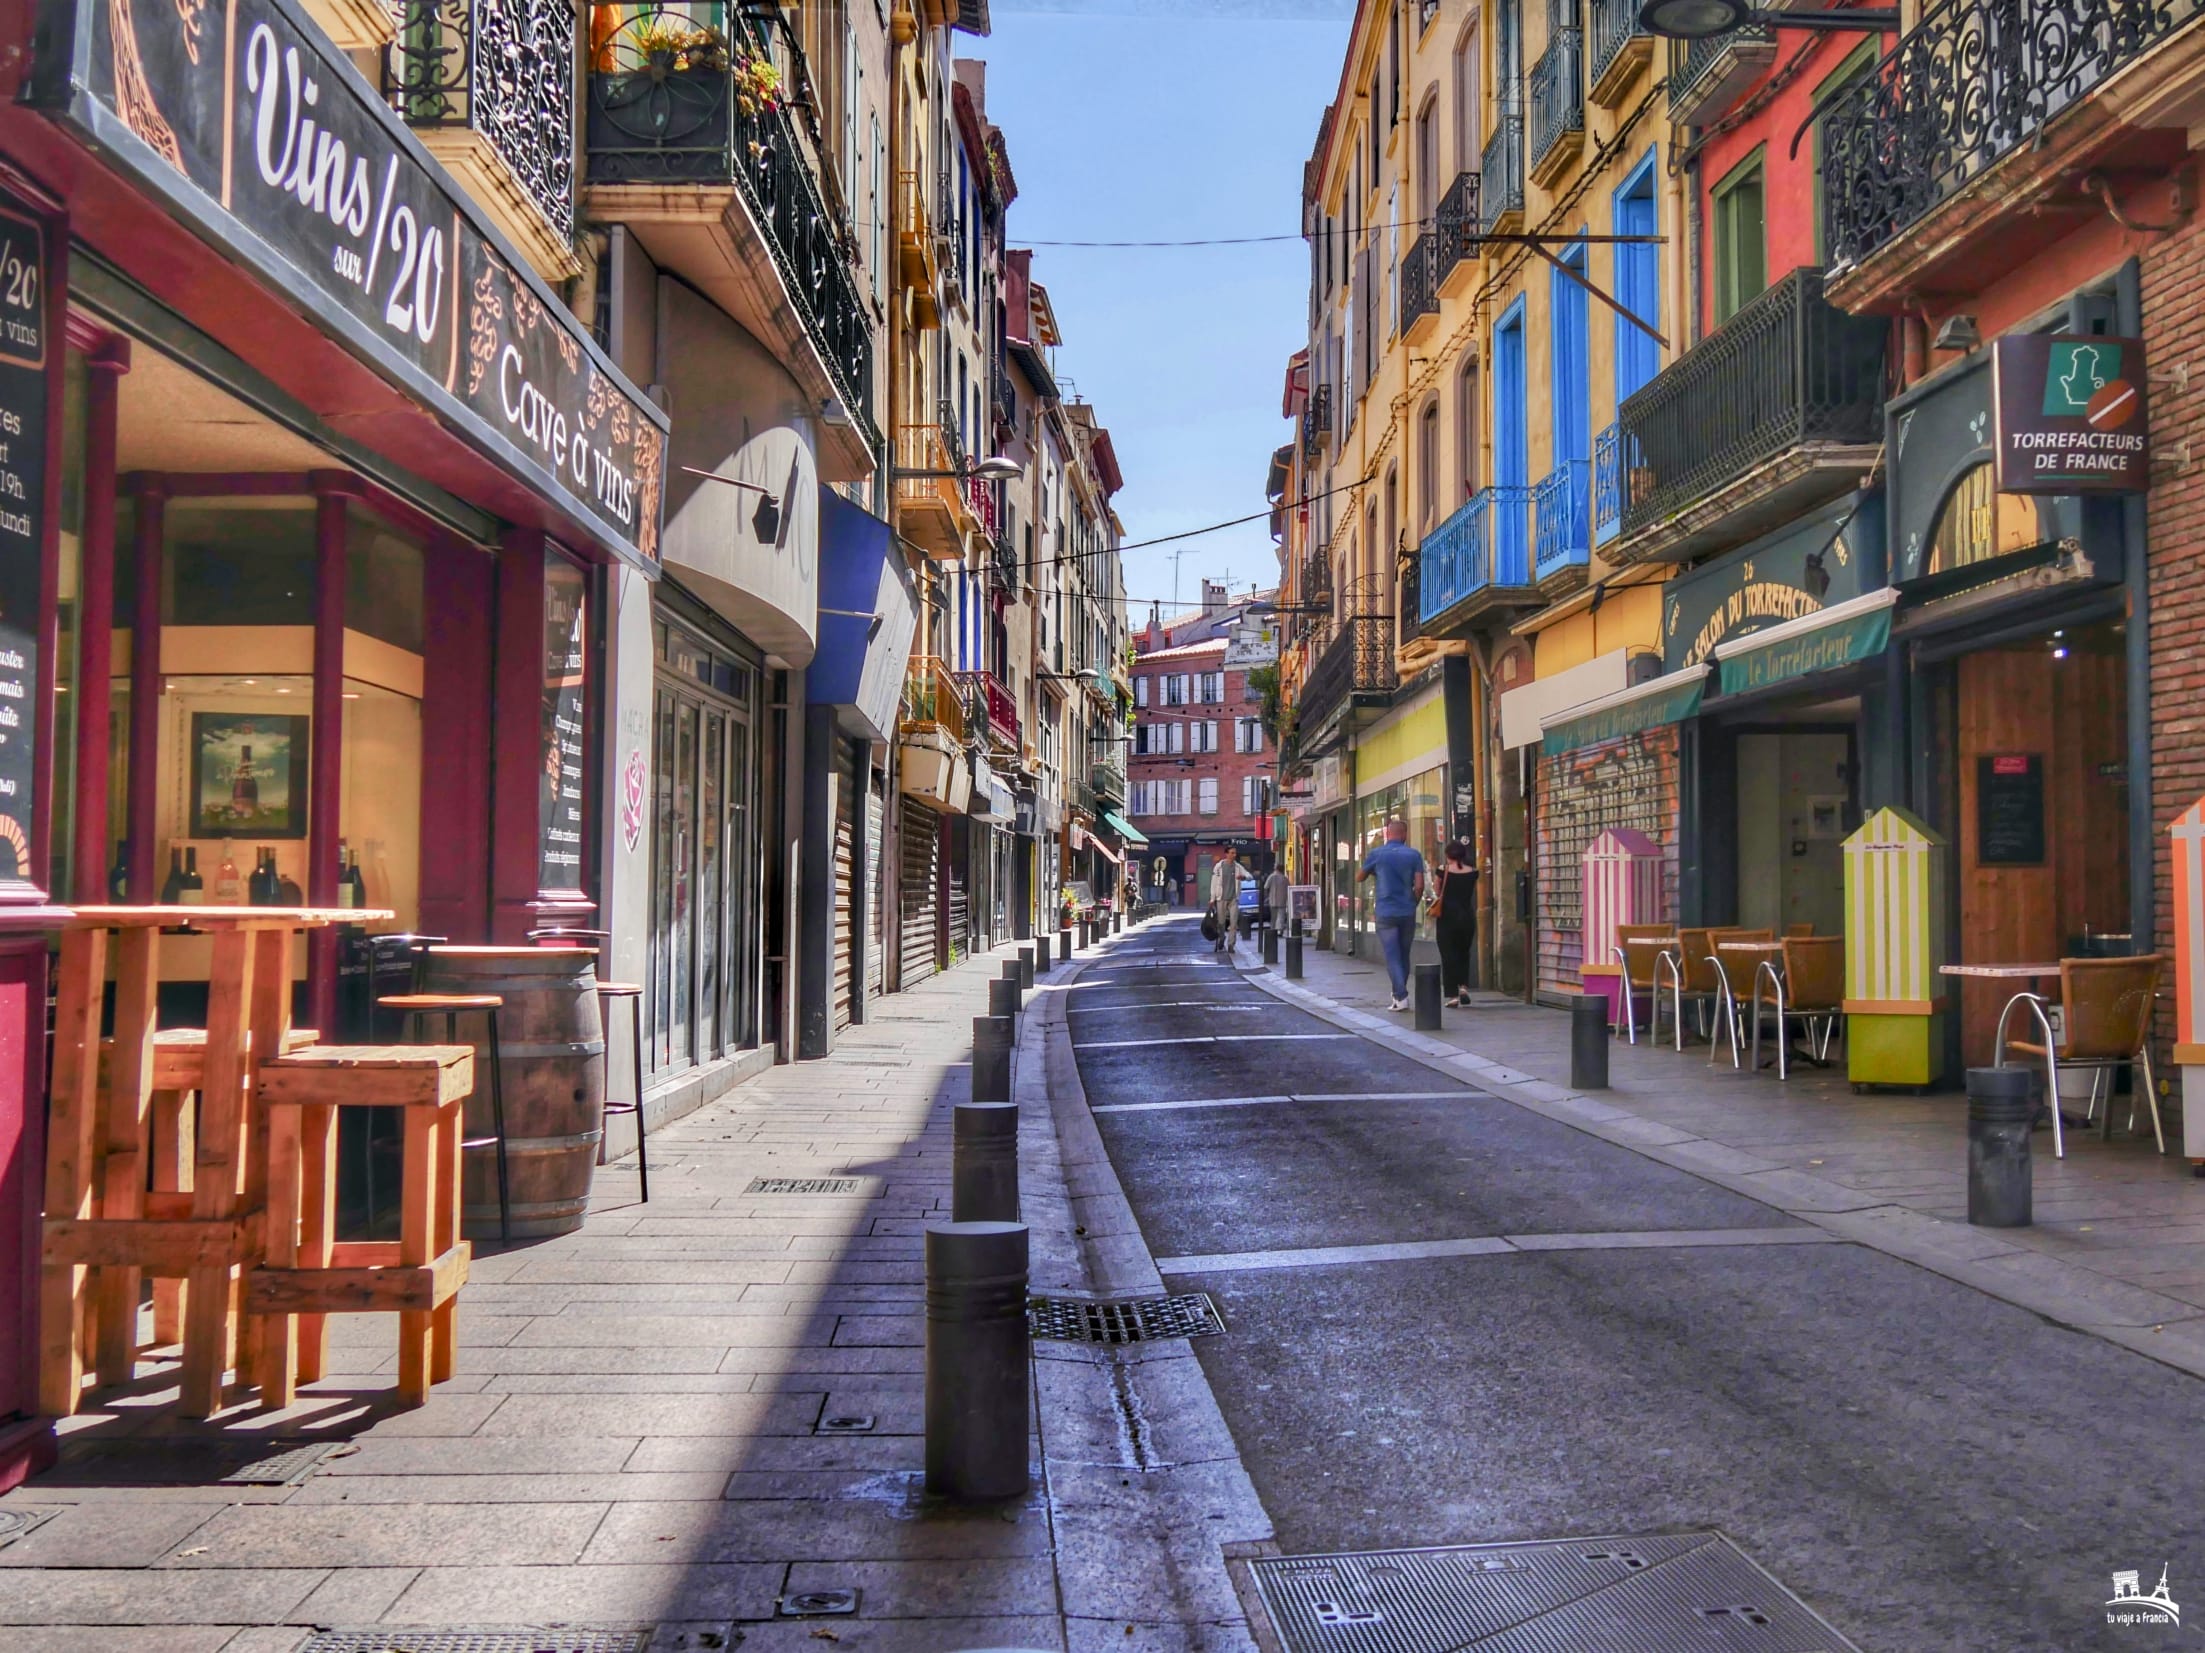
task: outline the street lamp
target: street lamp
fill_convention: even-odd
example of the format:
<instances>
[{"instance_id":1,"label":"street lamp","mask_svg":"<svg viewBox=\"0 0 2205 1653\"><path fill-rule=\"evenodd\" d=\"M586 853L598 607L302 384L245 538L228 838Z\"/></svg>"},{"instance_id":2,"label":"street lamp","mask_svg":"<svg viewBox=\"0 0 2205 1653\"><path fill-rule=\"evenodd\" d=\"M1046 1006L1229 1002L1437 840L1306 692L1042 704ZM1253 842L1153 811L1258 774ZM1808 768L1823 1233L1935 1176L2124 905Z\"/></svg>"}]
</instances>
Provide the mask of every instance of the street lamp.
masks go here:
<instances>
[{"instance_id":1,"label":"street lamp","mask_svg":"<svg viewBox=\"0 0 2205 1653\"><path fill-rule=\"evenodd\" d=\"M1023 474L1023 467L1016 461L1005 456L998 455L951 469L939 469L895 467L892 473L894 480L943 479L993 481L1016 479Z\"/></svg>"},{"instance_id":2,"label":"street lamp","mask_svg":"<svg viewBox=\"0 0 2205 1653\"><path fill-rule=\"evenodd\" d=\"M1872 7L1810 12L1762 9L1738 0L1645 0L1638 10L1639 27L1656 36L1689 41L1704 40L1751 27L1786 28L1825 33L1895 31L1901 25L1897 7Z\"/></svg>"}]
</instances>

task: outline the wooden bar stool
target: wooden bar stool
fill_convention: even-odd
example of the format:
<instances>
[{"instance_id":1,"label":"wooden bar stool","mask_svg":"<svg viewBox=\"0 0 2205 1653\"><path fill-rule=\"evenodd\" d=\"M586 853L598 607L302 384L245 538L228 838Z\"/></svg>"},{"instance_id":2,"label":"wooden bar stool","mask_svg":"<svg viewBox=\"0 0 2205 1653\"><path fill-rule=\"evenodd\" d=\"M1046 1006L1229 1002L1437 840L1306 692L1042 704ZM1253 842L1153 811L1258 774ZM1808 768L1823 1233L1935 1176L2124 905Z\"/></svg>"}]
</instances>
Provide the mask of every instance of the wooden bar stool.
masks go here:
<instances>
[{"instance_id":1,"label":"wooden bar stool","mask_svg":"<svg viewBox=\"0 0 2205 1653\"><path fill-rule=\"evenodd\" d=\"M423 993L384 996L378 1000L378 1009L400 1013L410 1025L415 1042L419 1042L423 1018L435 1015L444 1016L446 1044L457 1043L457 1018L464 1013L485 1015L492 1119L492 1135L462 1140L460 1148L494 1147L500 1219L500 1243L510 1243L510 1192L498 1014L504 1005L502 996L494 994Z\"/></svg>"},{"instance_id":2,"label":"wooden bar stool","mask_svg":"<svg viewBox=\"0 0 2205 1653\"><path fill-rule=\"evenodd\" d=\"M638 1142L637 1154L641 1203L649 1203L644 1106L644 1072L641 1023L642 986L638 984L600 981L596 989L606 1031L609 1037L611 1018L610 1008L613 1001L625 999L631 1006L631 1041L633 1061L633 1082L632 1101L618 1104L609 1100L609 1071L607 1088L608 1098L602 1110L607 1117L633 1113L637 1120ZM599 1163L604 1163L606 1144L601 1138Z\"/></svg>"},{"instance_id":3,"label":"wooden bar stool","mask_svg":"<svg viewBox=\"0 0 2205 1653\"><path fill-rule=\"evenodd\" d=\"M462 1109L474 1086L472 1045L318 1046L279 1058L261 1067L259 1096L269 1122L270 1161L264 1263L245 1276L245 1310L259 1328L260 1384L264 1405L291 1405L299 1382L320 1378L326 1365L326 1316L334 1312L387 1312L399 1316L400 1352L399 1394L411 1404L424 1402L431 1384L451 1376L456 1345L456 1297L467 1276L472 1247L459 1237ZM346 1106L397 1107L405 1117L400 1241L334 1241L336 1114Z\"/></svg>"}]
</instances>

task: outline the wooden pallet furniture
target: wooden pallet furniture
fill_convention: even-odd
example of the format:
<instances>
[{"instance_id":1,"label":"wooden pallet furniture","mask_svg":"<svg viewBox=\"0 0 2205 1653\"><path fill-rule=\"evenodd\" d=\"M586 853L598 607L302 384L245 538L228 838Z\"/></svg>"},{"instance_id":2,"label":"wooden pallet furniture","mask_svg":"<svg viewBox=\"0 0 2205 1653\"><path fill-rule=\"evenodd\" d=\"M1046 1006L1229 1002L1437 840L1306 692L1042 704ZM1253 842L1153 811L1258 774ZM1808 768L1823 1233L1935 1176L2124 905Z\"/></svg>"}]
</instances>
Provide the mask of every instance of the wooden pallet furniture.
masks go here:
<instances>
[{"instance_id":1,"label":"wooden pallet furniture","mask_svg":"<svg viewBox=\"0 0 2205 1653\"><path fill-rule=\"evenodd\" d=\"M41 1262L40 1407L52 1416L76 1413L88 1368L102 1385L127 1382L134 1373L138 1306L144 1275L184 1279L180 1411L201 1418L221 1409L224 1376L234 1362L248 1374L259 1362L237 1315L241 1270L260 1259L267 1170L263 1122L254 1100L259 1067L290 1044L292 940L306 930L393 916L373 910L153 906L80 907L62 935L58 974ZM193 1071L185 1040L163 1041L155 1026L163 931L182 924L212 937L207 1024ZM157 1140L155 1099L163 1080L195 1080L201 1100L191 1141L188 1191L182 1167L184 1105L162 1105L169 1133ZM111 966L115 986L114 1037L101 1039L102 1007ZM157 1147L176 1186L148 1196Z\"/></svg>"},{"instance_id":2,"label":"wooden pallet furniture","mask_svg":"<svg viewBox=\"0 0 2205 1653\"><path fill-rule=\"evenodd\" d=\"M261 1067L259 1097L269 1124L269 1168L264 1260L245 1277L245 1311L257 1323L264 1404L290 1405L298 1383L321 1377L326 1359L326 1317L333 1313L397 1313L400 1337L399 1395L411 1405L425 1401L431 1384L453 1375L458 1290L466 1281L471 1248L460 1236L462 1106L474 1086L474 1051L465 1045L320 1046L276 1058ZM403 1109L400 1240L338 1243L334 1240L337 1116L348 1105Z\"/></svg>"}]
</instances>

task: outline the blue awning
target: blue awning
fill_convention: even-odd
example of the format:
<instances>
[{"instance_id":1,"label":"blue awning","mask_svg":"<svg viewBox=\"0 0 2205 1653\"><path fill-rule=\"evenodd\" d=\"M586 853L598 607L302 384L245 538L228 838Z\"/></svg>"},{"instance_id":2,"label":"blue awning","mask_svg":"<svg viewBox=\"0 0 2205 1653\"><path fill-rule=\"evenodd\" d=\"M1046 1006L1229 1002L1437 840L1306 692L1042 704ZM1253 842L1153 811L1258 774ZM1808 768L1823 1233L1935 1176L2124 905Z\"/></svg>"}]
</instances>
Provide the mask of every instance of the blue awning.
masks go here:
<instances>
[{"instance_id":1,"label":"blue awning","mask_svg":"<svg viewBox=\"0 0 2205 1653\"><path fill-rule=\"evenodd\" d=\"M805 677L808 703L849 709L849 720L877 741L892 738L918 611L917 591L888 524L824 485L819 490L818 649Z\"/></svg>"}]
</instances>

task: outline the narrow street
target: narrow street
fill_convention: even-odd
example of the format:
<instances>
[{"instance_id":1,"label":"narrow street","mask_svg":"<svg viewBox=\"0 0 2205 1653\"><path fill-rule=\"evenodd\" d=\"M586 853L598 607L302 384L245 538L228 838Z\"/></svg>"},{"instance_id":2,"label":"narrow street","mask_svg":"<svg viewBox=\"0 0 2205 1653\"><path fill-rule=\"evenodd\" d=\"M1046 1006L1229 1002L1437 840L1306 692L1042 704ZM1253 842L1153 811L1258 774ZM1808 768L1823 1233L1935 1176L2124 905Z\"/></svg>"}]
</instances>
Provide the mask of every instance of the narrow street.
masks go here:
<instances>
[{"instance_id":1,"label":"narrow street","mask_svg":"<svg viewBox=\"0 0 2205 1653\"><path fill-rule=\"evenodd\" d=\"M1806 1224L1751 1199L1492 1097L1273 999L1218 962L1190 921L1147 925L1069 992L1072 1034L1089 1105L1169 1290L1213 1293L1228 1331L1193 1343L1287 1555L1520 1539L1720 1529L1863 1648L2044 1649L2162 1645L2173 1633L2104 1625L2107 1574L2194 1554L2205 1533L2205 1468L2181 1448L2205 1422L2205 1393L2192 1378Z\"/></svg>"}]
</instances>

